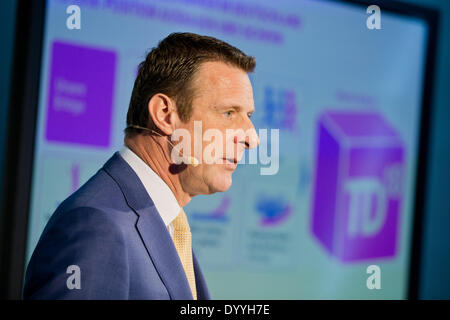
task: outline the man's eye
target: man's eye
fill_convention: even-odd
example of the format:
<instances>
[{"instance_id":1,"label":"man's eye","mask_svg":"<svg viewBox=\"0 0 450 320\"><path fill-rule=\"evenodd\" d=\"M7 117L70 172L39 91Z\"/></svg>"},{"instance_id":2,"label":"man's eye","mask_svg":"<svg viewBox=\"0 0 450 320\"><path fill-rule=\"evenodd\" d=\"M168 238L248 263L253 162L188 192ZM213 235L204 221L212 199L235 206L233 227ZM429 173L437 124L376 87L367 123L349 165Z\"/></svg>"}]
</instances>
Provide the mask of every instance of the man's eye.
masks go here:
<instances>
[{"instance_id":1,"label":"man's eye","mask_svg":"<svg viewBox=\"0 0 450 320\"><path fill-rule=\"evenodd\" d=\"M234 112L232 111L229 111L225 112L225 114L228 118L231 117L232 113Z\"/></svg>"},{"instance_id":2,"label":"man's eye","mask_svg":"<svg viewBox=\"0 0 450 320\"><path fill-rule=\"evenodd\" d=\"M251 118L252 117L252 113L249 113L248 116L248 118Z\"/></svg>"}]
</instances>

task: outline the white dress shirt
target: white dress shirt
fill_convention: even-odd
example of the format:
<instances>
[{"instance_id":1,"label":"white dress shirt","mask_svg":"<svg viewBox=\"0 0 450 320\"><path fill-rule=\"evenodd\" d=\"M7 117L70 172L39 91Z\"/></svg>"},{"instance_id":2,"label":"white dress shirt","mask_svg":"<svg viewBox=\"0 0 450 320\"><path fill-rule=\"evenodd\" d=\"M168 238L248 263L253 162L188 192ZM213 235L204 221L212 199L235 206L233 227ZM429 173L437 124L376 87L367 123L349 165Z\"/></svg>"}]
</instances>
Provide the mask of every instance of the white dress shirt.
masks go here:
<instances>
[{"instance_id":1,"label":"white dress shirt","mask_svg":"<svg viewBox=\"0 0 450 320\"><path fill-rule=\"evenodd\" d=\"M131 150L125 146L121 149L120 154L122 157L130 166L135 172L143 184L147 192L151 198L155 206L167 228L172 238L173 238L173 232L172 221L177 217L181 210L181 209L172 191L166 183L148 165Z\"/></svg>"}]
</instances>

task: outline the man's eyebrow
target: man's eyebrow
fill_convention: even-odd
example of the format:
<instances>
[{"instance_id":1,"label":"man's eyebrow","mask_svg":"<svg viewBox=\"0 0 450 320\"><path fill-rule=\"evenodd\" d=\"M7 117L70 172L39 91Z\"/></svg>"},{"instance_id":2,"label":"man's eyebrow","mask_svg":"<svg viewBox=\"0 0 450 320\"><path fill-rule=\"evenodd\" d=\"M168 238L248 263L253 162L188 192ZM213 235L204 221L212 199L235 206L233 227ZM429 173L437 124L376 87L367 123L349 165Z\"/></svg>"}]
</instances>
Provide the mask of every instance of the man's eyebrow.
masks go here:
<instances>
[{"instance_id":1,"label":"man's eyebrow","mask_svg":"<svg viewBox=\"0 0 450 320\"><path fill-rule=\"evenodd\" d=\"M234 109L238 112L242 110L243 108L239 105L220 105L222 106L217 106L214 108L222 110L230 109ZM252 109L247 112L252 113L255 111L253 107Z\"/></svg>"}]
</instances>

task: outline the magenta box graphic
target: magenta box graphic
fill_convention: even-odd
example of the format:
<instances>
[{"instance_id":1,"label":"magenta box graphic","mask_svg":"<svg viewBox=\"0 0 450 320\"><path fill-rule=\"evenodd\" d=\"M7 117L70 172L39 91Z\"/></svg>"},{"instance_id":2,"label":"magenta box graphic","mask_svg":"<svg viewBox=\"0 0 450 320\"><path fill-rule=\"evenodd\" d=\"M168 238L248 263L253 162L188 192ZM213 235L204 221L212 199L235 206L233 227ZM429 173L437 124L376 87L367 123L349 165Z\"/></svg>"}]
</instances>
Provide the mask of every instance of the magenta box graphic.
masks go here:
<instances>
[{"instance_id":1,"label":"magenta box graphic","mask_svg":"<svg viewBox=\"0 0 450 320\"><path fill-rule=\"evenodd\" d=\"M327 111L320 117L318 125L318 136L315 183L312 204L312 216L311 231L328 252L343 262L357 261L378 258L393 258L397 251L401 207L404 160L404 146L397 132L380 114L372 112L340 111Z\"/></svg>"},{"instance_id":2,"label":"magenta box graphic","mask_svg":"<svg viewBox=\"0 0 450 320\"><path fill-rule=\"evenodd\" d=\"M112 51L54 41L52 45L50 77L46 127L45 135L47 140L53 142L88 145L99 147L108 147L110 143L110 134L116 62L116 54Z\"/></svg>"}]
</instances>

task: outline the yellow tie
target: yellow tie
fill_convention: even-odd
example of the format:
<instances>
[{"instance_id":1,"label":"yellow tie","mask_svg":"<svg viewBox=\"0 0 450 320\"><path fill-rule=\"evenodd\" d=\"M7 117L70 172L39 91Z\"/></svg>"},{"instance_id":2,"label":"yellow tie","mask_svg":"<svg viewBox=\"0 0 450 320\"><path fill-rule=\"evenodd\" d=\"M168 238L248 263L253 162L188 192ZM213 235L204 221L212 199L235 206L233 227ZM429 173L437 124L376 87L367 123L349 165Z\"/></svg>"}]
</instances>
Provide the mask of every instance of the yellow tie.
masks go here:
<instances>
[{"instance_id":1,"label":"yellow tie","mask_svg":"<svg viewBox=\"0 0 450 320\"><path fill-rule=\"evenodd\" d=\"M193 264L192 252L191 239L191 234L189 224L185 213L182 208L179 214L172 223L174 229L173 240L187 277L191 290L194 300L197 299L195 279Z\"/></svg>"}]
</instances>

